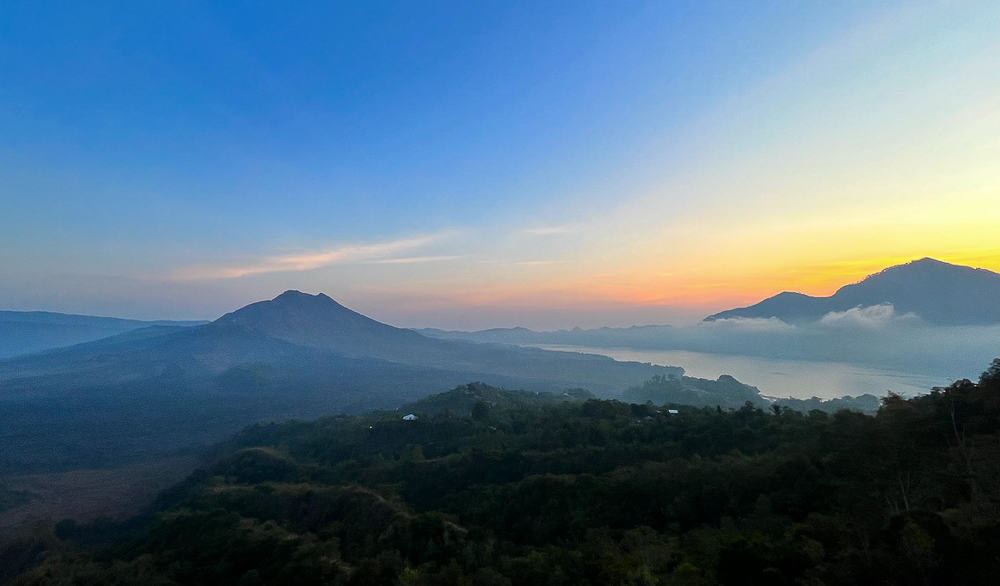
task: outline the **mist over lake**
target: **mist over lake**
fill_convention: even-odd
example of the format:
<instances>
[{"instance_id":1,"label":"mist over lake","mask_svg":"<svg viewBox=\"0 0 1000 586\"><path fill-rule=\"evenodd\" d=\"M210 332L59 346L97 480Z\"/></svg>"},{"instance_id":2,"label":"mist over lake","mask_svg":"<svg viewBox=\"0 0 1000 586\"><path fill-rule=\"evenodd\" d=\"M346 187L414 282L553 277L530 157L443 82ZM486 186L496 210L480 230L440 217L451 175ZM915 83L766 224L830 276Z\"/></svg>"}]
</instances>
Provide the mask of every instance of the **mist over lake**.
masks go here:
<instances>
[{"instance_id":1,"label":"mist over lake","mask_svg":"<svg viewBox=\"0 0 1000 586\"><path fill-rule=\"evenodd\" d=\"M822 398L867 394L883 396L890 391L905 396L914 396L961 379L977 380L1000 346L1000 325L932 326L912 314L897 312L890 304L833 312L812 323L789 323L776 318L727 318L686 326L636 326L628 328L577 329L539 332L518 328L463 332L423 331L429 335L599 354L622 360L683 367L688 376L712 379L725 374L759 388L762 394L769 397Z\"/></svg>"},{"instance_id":2,"label":"mist over lake","mask_svg":"<svg viewBox=\"0 0 1000 586\"><path fill-rule=\"evenodd\" d=\"M714 379L726 373L746 384L758 387L763 395L769 397L807 399L815 396L825 400L847 395L856 396L864 394L883 396L889 391L908 397L929 392L932 387L949 385L956 377L945 373L939 376L915 374L832 361L796 360L678 350L654 350L588 347L563 345L539 345L544 349L600 354L622 361L648 362L657 365L682 365L687 376Z\"/></svg>"}]
</instances>

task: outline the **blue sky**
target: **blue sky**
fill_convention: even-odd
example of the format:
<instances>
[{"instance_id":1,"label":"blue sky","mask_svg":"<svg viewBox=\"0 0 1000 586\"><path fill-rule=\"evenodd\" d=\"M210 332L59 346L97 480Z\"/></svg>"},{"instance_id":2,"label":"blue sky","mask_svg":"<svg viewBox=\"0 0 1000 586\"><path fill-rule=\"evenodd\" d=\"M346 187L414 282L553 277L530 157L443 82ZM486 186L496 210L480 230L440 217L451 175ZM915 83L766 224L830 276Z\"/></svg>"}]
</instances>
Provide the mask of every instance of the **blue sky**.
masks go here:
<instances>
[{"instance_id":1,"label":"blue sky","mask_svg":"<svg viewBox=\"0 0 1000 586\"><path fill-rule=\"evenodd\" d=\"M874 158L858 147L861 136L884 140L893 154L941 135L932 129L970 110L994 125L998 80L982 78L997 47L997 10L989 4L764 2L618 3L556 2L354 3L75 3L9 2L0 7L0 259L0 306L143 317L209 317L290 287L324 292L373 315L402 325L592 325L670 321L761 294L782 278L803 286L828 287L834 278L802 277L795 268L843 263L862 268L928 248L925 243L878 242L840 258L831 247L838 230L797 258L773 258L787 243L751 233L755 257L705 254L725 246L726 210L774 208L754 226L834 210L845 198L897 217L906 192L845 194ZM983 241L965 241L926 253L994 262L997 249ZM980 159L995 152L986 135L970 132L955 138L947 155L963 161L971 148ZM991 175L977 186L962 185L962 202L996 197ZM945 83L969 95L969 104L952 103L929 89ZM812 195L787 183L785 172L804 182L844 188ZM706 249L677 258L667 252L703 236ZM803 153L812 157L785 171L774 165ZM865 113L906 112L909 119L865 118ZM871 176L871 185L889 185L899 177ZM981 166L948 171L972 178ZM948 82L964 63L970 71ZM900 166L921 161L913 152Z\"/></svg>"}]
</instances>

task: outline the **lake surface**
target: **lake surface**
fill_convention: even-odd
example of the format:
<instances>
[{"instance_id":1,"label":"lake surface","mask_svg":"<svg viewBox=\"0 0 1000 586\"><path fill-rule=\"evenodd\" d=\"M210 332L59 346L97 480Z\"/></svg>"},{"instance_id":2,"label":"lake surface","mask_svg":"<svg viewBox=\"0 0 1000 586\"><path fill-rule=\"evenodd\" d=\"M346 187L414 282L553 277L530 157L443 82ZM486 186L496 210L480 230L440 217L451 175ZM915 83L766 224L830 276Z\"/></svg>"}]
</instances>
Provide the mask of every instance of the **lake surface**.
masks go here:
<instances>
[{"instance_id":1,"label":"lake surface","mask_svg":"<svg viewBox=\"0 0 1000 586\"><path fill-rule=\"evenodd\" d=\"M806 399L814 396L826 399L849 395L855 396L867 393L883 397L889 390L904 396L928 393L933 386L946 386L954 380L944 375L938 377L883 370L843 363L799 360L786 360L736 355L670 350L639 350L624 348L606 348L554 345L540 345L544 349L601 354L618 360L643 362L659 365L684 367L687 376L714 379L723 374L729 374L744 383L758 387L763 395L781 398L788 397Z\"/></svg>"}]
</instances>

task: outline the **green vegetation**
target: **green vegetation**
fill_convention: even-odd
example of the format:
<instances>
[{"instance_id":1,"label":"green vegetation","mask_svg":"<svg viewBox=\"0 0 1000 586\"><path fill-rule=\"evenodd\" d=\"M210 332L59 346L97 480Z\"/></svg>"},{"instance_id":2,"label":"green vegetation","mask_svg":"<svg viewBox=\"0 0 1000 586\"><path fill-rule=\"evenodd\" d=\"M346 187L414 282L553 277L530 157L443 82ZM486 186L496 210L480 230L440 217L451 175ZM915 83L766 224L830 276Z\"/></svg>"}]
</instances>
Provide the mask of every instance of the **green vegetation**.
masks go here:
<instances>
[{"instance_id":1,"label":"green vegetation","mask_svg":"<svg viewBox=\"0 0 1000 586\"><path fill-rule=\"evenodd\" d=\"M889 395L875 416L850 411L805 413L781 408L676 407L677 414L646 404L502 391L482 385L468 385L408 406L418 420L401 420L406 411L252 426L221 448L218 460L161 496L152 513L125 526L58 524L53 533L18 545L24 572L13 584L478 584L992 584L1000 567L1000 359L975 383L963 381L911 400ZM0 559L15 559L2 548Z\"/></svg>"},{"instance_id":2,"label":"green vegetation","mask_svg":"<svg viewBox=\"0 0 1000 586\"><path fill-rule=\"evenodd\" d=\"M748 402L756 406L763 406L767 404L755 387L743 384L728 375L721 376L715 381L684 376L659 375L653 377L640 386L629 388L624 394L624 399L633 403L675 404L730 408L740 408Z\"/></svg>"},{"instance_id":3,"label":"green vegetation","mask_svg":"<svg viewBox=\"0 0 1000 586\"><path fill-rule=\"evenodd\" d=\"M877 396L866 394L855 397L849 396L824 400L814 397L810 399L783 398L772 401L764 397L756 387L745 384L728 375L722 375L715 380L673 375L656 375L639 386L628 388L623 395L623 400L635 403L652 403L658 405L674 404L702 407L719 407L727 409L739 409L748 403L756 407L768 409L776 405L806 412L817 410L833 413L845 409L875 414L881 404Z\"/></svg>"},{"instance_id":4,"label":"green vegetation","mask_svg":"<svg viewBox=\"0 0 1000 586\"><path fill-rule=\"evenodd\" d=\"M559 394L543 392L536 393L517 390L507 390L491 386L481 382L474 382L456 388L449 392L431 395L404 407L400 410L424 416L431 415L469 415L482 420L486 415L485 409L500 410L548 405L569 401L576 401L596 398L593 394L583 389L571 389Z\"/></svg>"}]
</instances>

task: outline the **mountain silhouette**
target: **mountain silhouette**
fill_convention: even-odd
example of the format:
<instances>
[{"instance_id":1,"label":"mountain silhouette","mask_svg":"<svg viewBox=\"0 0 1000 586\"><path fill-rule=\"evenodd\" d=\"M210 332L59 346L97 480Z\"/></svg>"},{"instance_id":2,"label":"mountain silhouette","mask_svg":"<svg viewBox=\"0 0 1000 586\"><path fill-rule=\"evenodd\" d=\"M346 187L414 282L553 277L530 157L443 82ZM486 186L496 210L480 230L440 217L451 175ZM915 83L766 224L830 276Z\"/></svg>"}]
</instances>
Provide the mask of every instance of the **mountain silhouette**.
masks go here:
<instances>
[{"instance_id":1,"label":"mountain silhouette","mask_svg":"<svg viewBox=\"0 0 1000 586\"><path fill-rule=\"evenodd\" d=\"M345 307L323 293L312 295L293 290L289 290L271 300L256 302L219 318L215 323L219 325L230 325L296 344L329 350L351 356L374 356L399 357L399 352L414 351L427 342L427 338L413 331L394 327L377 321Z\"/></svg>"},{"instance_id":2,"label":"mountain silhouette","mask_svg":"<svg viewBox=\"0 0 1000 586\"><path fill-rule=\"evenodd\" d=\"M272 300L254 303L222 317L213 324L217 327L231 326L300 346L332 352L344 357L377 359L408 365L471 373L493 377L515 377L528 387L537 390L560 390L565 387L582 386L599 391L618 389L624 380L633 380L636 372L648 373L648 365L618 362L602 356L550 351L499 344L484 344L432 338L411 330L398 328L379 322L345 307L324 294L311 295L297 291L287 291Z\"/></svg>"},{"instance_id":3,"label":"mountain silhouette","mask_svg":"<svg viewBox=\"0 0 1000 586\"><path fill-rule=\"evenodd\" d=\"M324 294L312 295L290 290L271 300L253 303L202 326L142 328L100 340L0 361L0 381L39 377L54 373L73 373L85 381L113 373L116 378L130 379L164 371L168 367L191 376L211 376L241 364L293 361L365 359L480 375L495 375L538 390L560 390L565 387L584 386L607 392L632 384L655 371L679 373L681 369L618 361L602 356L429 338L411 330L393 327L346 308Z\"/></svg>"},{"instance_id":4,"label":"mountain silhouette","mask_svg":"<svg viewBox=\"0 0 1000 586\"><path fill-rule=\"evenodd\" d=\"M391 408L475 380L535 392L585 388L610 396L657 375L683 375L683 369L635 362L619 362L604 356L429 338L413 331L384 324L342 306L327 296L288 291L269 301L253 303L205 325L189 327L156 326L133 330L91 342L0 360L0 439L16 440L19 449L0 452L0 471L68 465L108 466L133 458L165 455L211 443L254 421Z\"/></svg>"},{"instance_id":5,"label":"mountain silhouette","mask_svg":"<svg viewBox=\"0 0 1000 586\"><path fill-rule=\"evenodd\" d=\"M890 267L869 276L860 282L844 286L828 297L816 297L794 292L783 292L751 306L724 311L707 317L706 321L736 318L777 318L790 323L816 321L831 312L843 312L853 308L891 304L897 314L913 313L927 323L938 325L982 325L1000 323L1000 274L987 270L952 264L929 258L925 258Z\"/></svg>"}]
</instances>

